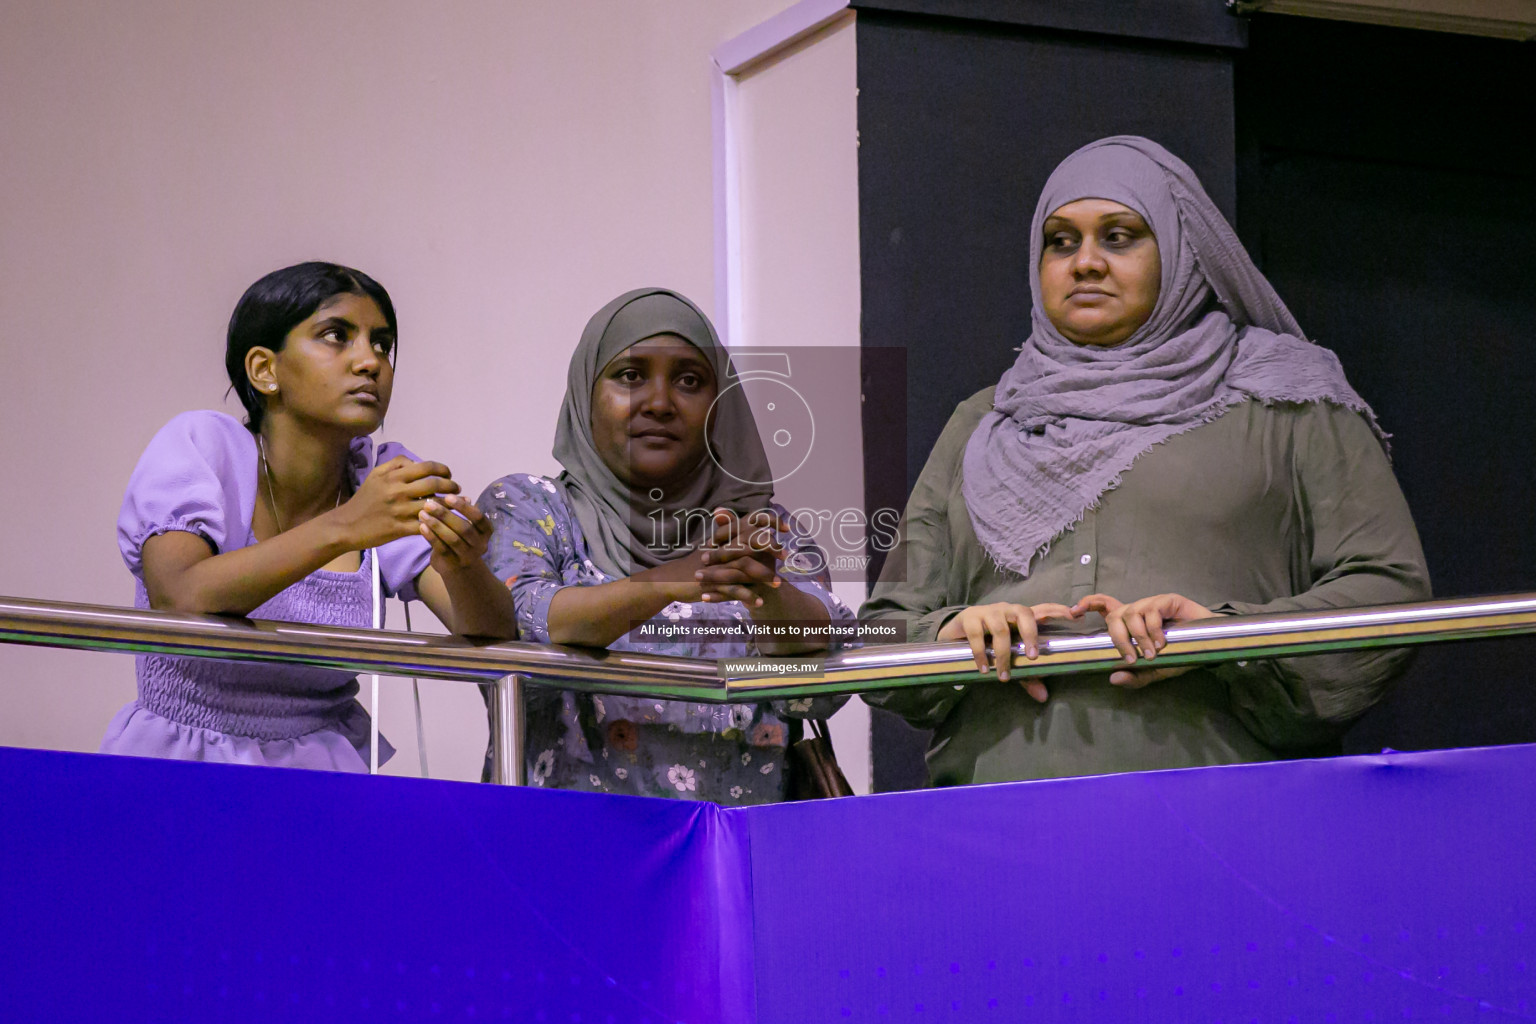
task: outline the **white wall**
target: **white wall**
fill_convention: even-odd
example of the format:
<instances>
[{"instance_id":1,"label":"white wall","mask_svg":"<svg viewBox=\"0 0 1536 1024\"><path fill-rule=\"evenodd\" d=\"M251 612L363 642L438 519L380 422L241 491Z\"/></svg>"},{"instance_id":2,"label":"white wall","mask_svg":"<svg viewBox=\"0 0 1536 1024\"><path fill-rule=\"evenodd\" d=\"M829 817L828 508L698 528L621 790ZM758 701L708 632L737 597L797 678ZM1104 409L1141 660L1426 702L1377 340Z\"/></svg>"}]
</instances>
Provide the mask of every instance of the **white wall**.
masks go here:
<instances>
[{"instance_id":1,"label":"white wall","mask_svg":"<svg viewBox=\"0 0 1536 1024\"><path fill-rule=\"evenodd\" d=\"M815 447L802 470L782 479L775 496L791 510L863 510L860 348L860 260L858 204L856 45L854 15L850 13L739 78L735 107L739 162L741 291L740 336L732 345L785 350L792 355L794 383L815 413ZM868 707L854 698L830 722L839 762L855 792L868 793L871 785ZM835 592L856 609L866 596L861 570L834 564ZM833 556L847 556L826 530L822 546ZM771 459L777 451L765 436ZM855 532L862 552L863 529Z\"/></svg>"},{"instance_id":2,"label":"white wall","mask_svg":"<svg viewBox=\"0 0 1536 1024\"><path fill-rule=\"evenodd\" d=\"M448 464L471 494L502 472L555 470L549 452L568 354L588 316L615 294L645 284L675 286L713 313L709 51L789 4L787 0L539 0L482 2L150 0L125 5L55 0L7 4L0 40L0 460L13 496L0 510L0 595L129 605L132 585L116 549L113 526L126 479L146 440L173 414L192 407L238 409L224 396L223 331L236 298L261 273L307 258L357 265L388 286L399 310L402 354L387 435ZM134 688L130 657L0 646L0 744L90 750ZM478 697L467 683L423 682L434 776L476 777L485 731ZM415 770L408 685L388 690L383 725L402 753L393 770Z\"/></svg>"}]
</instances>

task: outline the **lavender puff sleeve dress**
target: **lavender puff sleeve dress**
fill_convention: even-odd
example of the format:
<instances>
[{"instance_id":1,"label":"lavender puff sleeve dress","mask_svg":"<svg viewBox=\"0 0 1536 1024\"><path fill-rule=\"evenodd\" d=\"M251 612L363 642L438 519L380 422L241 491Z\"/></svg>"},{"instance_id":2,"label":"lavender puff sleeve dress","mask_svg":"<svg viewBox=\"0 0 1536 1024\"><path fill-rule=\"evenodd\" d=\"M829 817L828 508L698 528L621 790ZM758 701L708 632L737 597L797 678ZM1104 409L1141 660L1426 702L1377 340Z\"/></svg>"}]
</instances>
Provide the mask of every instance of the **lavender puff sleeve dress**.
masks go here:
<instances>
[{"instance_id":1,"label":"lavender puff sleeve dress","mask_svg":"<svg viewBox=\"0 0 1536 1024\"><path fill-rule=\"evenodd\" d=\"M370 716L357 700L358 682L350 672L312 667L144 655L137 658L138 699L121 709L111 722L101 746L102 753L359 772L365 772ZM135 607L150 607L143 579L142 548L147 538L174 530L201 535L216 554L255 544L251 524L260 481L255 437L232 417L210 410L175 416L151 441L132 474L117 524L120 552L135 581ZM357 572L317 570L250 612L250 618L363 628L372 626L372 558L378 554L385 593L407 600L415 597L414 581L430 560L430 547L421 537L406 537L364 553ZM350 468L355 487L377 462L412 453L395 444L382 445L375 458L371 439L353 441ZM380 738L380 762L394 751Z\"/></svg>"}]
</instances>

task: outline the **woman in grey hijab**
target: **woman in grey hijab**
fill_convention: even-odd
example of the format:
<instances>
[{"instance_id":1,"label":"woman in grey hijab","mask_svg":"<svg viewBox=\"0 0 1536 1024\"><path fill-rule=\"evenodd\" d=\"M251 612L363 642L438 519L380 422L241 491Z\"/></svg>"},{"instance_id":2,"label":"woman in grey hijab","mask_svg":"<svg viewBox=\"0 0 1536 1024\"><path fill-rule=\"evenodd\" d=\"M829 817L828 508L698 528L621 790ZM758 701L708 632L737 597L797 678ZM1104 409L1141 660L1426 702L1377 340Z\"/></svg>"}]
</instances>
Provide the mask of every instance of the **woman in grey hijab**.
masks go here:
<instances>
[{"instance_id":1,"label":"woman in grey hijab","mask_svg":"<svg viewBox=\"0 0 1536 1024\"><path fill-rule=\"evenodd\" d=\"M1092 143L1062 161L1043 189L1031 228L1032 329L1012 369L956 410L915 487L903 520L901 541L861 615L907 622L909 640L967 640L986 675L988 642L1004 652L1020 638L1032 658L1040 629L1083 631L1107 627L1128 664L1121 672L1020 684L1008 682L1009 655L999 658L995 681L866 697L936 731L928 767L939 785L1254 761L1328 751L1405 664L1405 652L1381 651L1240 663L1189 672L1152 668L1166 623L1224 615L1357 606L1426 599L1430 585L1416 532L1387 457L1385 436L1331 352L1308 341L1185 164L1150 140L1122 135Z\"/></svg>"},{"instance_id":2,"label":"woman in grey hijab","mask_svg":"<svg viewBox=\"0 0 1536 1024\"><path fill-rule=\"evenodd\" d=\"M555 479L516 473L493 482L479 501L495 527L486 561L512 591L522 639L704 658L804 652L822 643L753 641L749 626L775 622L851 622L853 613L832 594L824 556L773 500L768 462L742 388L732 387L729 355L699 308L673 290L643 288L617 297L591 318L572 357L553 452L565 470ZM534 785L748 804L785 798L785 750L799 732L797 718L829 716L842 701L832 698L753 705L703 705L532 687L527 700L528 779Z\"/></svg>"}]
</instances>

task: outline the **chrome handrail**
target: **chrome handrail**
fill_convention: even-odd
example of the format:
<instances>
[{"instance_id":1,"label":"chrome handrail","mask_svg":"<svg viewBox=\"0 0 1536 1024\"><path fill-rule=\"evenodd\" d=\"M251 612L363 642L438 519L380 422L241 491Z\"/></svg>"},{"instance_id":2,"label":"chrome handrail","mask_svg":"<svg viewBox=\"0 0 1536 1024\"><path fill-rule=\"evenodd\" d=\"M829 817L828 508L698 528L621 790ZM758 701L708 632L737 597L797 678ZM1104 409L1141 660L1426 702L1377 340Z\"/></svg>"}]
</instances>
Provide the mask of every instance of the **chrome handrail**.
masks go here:
<instances>
[{"instance_id":1,"label":"chrome handrail","mask_svg":"<svg viewBox=\"0 0 1536 1024\"><path fill-rule=\"evenodd\" d=\"M577 689L708 701L726 699L713 661L565 647L524 642L487 645L447 636L196 614L0 597L0 642L122 652L300 664L359 672L489 682L517 672Z\"/></svg>"},{"instance_id":2,"label":"chrome handrail","mask_svg":"<svg viewBox=\"0 0 1536 1024\"><path fill-rule=\"evenodd\" d=\"M964 643L879 644L813 657L770 659L769 664L802 661L805 674L787 676L764 669L728 672L726 663L670 656L572 648L523 642L479 644L451 637L0 597L0 642L70 648L313 665L351 671L497 683L493 741L503 781L521 777L518 737L499 735L508 730L519 733L520 692L523 680L582 691L719 703L975 681L978 675L970 650ZM1171 627L1156 665L1168 667L1536 633L1536 592L1509 596L1213 619ZM1038 659L1015 663L1014 677L1106 672L1124 665L1106 633L1043 637Z\"/></svg>"},{"instance_id":3,"label":"chrome handrail","mask_svg":"<svg viewBox=\"0 0 1536 1024\"><path fill-rule=\"evenodd\" d=\"M1166 628L1167 645L1155 658L1156 667L1185 666L1536 633L1536 592L1494 597L1444 600L1369 607L1212 618ZM735 699L763 699L975 681L978 673L970 649L961 642L867 646L826 656L820 674L788 679L765 673L721 673ZM1023 660L1022 644L1014 646L1013 678L1107 672L1126 667L1107 632L1089 634L1042 636L1037 660Z\"/></svg>"}]
</instances>

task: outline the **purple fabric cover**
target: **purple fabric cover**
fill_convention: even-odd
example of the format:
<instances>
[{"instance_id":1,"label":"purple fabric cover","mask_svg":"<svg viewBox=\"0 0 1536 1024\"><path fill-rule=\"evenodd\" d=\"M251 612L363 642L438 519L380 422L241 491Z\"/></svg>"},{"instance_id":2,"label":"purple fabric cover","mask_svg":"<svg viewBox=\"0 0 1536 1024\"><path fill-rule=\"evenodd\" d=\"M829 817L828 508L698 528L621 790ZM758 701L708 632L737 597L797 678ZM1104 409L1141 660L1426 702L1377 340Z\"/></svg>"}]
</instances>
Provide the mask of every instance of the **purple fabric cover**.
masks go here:
<instances>
[{"instance_id":1,"label":"purple fabric cover","mask_svg":"<svg viewBox=\"0 0 1536 1024\"><path fill-rule=\"evenodd\" d=\"M137 659L139 698L122 709L110 724L101 748L104 753L365 772L370 717L355 698L359 686L352 673L310 667L143 656ZM256 543L250 528L259 484L258 448L252 433L230 416L209 410L175 416L151 441L131 477L118 522L119 549L135 581L135 606L150 607L142 576L141 548L147 538L173 530L203 535L219 553ZM318 570L252 611L250 618L366 628L372 623L371 552L365 552L359 570L349 573ZM409 600L415 596L414 581L431 559L426 540L412 536L378 548L385 592ZM374 466L373 442L366 437L353 442L351 464L355 484ZM378 463L411 452L392 442L378 449ZM381 737L380 762L394 752Z\"/></svg>"},{"instance_id":2,"label":"purple fabric cover","mask_svg":"<svg viewBox=\"0 0 1536 1024\"><path fill-rule=\"evenodd\" d=\"M900 1024L1056 1022L1332 1024L1530 1020L1536 1013L1536 875L1527 865L1536 836L1536 746L1275 763L932 790L750 808L407 778L363 778L0 748L0 943L0 1020L34 1022L539 1022L547 1024ZM372 930L352 933L354 893L365 893Z\"/></svg>"}]
</instances>

